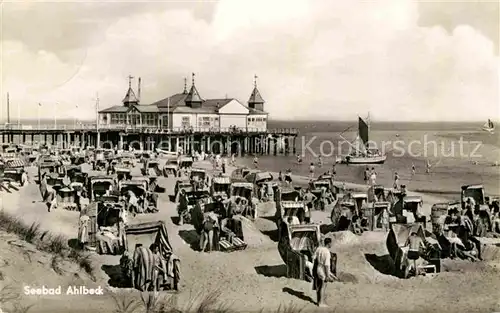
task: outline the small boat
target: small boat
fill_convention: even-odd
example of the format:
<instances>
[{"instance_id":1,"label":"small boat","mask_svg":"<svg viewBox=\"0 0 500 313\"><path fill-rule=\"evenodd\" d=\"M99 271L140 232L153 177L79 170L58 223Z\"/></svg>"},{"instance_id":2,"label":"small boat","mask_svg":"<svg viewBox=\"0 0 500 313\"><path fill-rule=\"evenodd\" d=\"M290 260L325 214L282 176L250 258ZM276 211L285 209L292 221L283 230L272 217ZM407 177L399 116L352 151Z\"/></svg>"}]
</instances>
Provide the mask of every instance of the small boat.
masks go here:
<instances>
[{"instance_id":1,"label":"small boat","mask_svg":"<svg viewBox=\"0 0 500 313\"><path fill-rule=\"evenodd\" d=\"M483 125L482 130L485 131L490 132L488 133L493 133L495 128L494 124L493 123L489 118L488 121Z\"/></svg>"},{"instance_id":2,"label":"small boat","mask_svg":"<svg viewBox=\"0 0 500 313\"><path fill-rule=\"evenodd\" d=\"M358 134L356 138L356 144L351 144L355 151L351 153L343 158L342 163L347 164L383 164L388 157L377 149L369 147L369 126L362 118L358 117Z\"/></svg>"}]
</instances>

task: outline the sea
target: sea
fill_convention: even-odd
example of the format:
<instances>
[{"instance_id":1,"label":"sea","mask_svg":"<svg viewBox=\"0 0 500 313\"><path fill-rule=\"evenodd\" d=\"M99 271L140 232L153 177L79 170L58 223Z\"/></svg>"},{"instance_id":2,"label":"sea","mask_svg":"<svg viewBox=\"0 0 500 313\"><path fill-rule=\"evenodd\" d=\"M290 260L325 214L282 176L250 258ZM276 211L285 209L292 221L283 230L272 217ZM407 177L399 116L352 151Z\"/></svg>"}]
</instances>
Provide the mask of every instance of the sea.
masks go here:
<instances>
[{"instance_id":1,"label":"sea","mask_svg":"<svg viewBox=\"0 0 500 313\"><path fill-rule=\"evenodd\" d=\"M376 170L378 183L390 188L393 184L395 173L399 174L399 184L405 184L409 190L421 192L439 194L442 198L456 199L462 185L473 184L481 184L485 187L486 195L500 196L500 133L488 133L481 130L482 122L381 122L371 121L369 137L371 146L377 148L387 155L387 161L381 165L353 165L335 164L336 180L357 183L364 183L364 173L367 168ZM258 165L260 169L279 172L289 169L296 175L308 176L311 163L315 166L314 175L317 176L333 168L337 157L351 152L357 135L357 121L284 121L270 120L268 128L297 128L299 133L295 141L296 154L258 155ZM252 167L254 156L239 157L237 163ZM74 125L74 120L57 121L58 125ZM37 121L21 121L21 125L36 125ZM44 125L54 125L54 121L40 121ZM430 173L426 172L428 162L430 166ZM14 142L18 142L20 138L14 138ZM302 159L301 163L297 162L298 157Z\"/></svg>"}]
</instances>

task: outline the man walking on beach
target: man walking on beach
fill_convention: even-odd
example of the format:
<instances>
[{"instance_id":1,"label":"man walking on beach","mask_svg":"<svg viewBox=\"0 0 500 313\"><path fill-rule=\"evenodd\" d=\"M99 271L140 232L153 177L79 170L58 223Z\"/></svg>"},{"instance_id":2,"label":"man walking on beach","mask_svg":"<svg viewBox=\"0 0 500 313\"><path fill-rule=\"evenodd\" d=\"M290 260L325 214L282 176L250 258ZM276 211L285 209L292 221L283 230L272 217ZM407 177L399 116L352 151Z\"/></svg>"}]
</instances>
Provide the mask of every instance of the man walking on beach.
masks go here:
<instances>
[{"instance_id":1,"label":"man walking on beach","mask_svg":"<svg viewBox=\"0 0 500 313\"><path fill-rule=\"evenodd\" d=\"M412 175L415 175L416 171L416 168L414 164L412 162L412 169L411 167L412 173Z\"/></svg>"},{"instance_id":2,"label":"man walking on beach","mask_svg":"<svg viewBox=\"0 0 500 313\"><path fill-rule=\"evenodd\" d=\"M320 307L327 307L325 300L326 292L326 288L327 282L331 282L335 280L335 275L331 271L331 254L330 249L332 245L332 241L331 238L325 238L323 247L318 247L315 252L313 258L313 288L316 292L317 298L317 305Z\"/></svg>"}]
</instances>

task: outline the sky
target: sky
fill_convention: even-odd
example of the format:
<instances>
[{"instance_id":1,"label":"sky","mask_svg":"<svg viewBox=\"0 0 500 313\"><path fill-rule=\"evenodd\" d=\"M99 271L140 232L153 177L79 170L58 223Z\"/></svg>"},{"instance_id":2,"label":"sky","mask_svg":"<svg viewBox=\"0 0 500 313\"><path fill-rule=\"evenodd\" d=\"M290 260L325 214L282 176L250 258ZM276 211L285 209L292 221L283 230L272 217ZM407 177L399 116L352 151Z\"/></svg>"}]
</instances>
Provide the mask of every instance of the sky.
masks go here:
<instances>
[{"instance_id":1,"label":"sky","mask_svg":"<svg viewBox=\"0 0 500 313\"><path fill-rule=\"evenodd\" d=\"M95 117L95 102L98 94L100 109L121 104L127 88L129 75L142 78L141 103L148 104L183 90L185 76L191 84L191 73L196 73L196 86L202 98L236 98L245 104L253 88L254 75L258 76L258 88L266 101L265 110L275 119L355 120L358 115L364 116L369 112L372 119L395 121L475 121L500 117L499 1L428 2L412 0L233 0L201 1L160 2L86 1L15 2L3 1L1 5L0 70L1 120L6 120L6 96L9 92L11 118L72 118L91 119Z\"/></svg>"}]
</instances>

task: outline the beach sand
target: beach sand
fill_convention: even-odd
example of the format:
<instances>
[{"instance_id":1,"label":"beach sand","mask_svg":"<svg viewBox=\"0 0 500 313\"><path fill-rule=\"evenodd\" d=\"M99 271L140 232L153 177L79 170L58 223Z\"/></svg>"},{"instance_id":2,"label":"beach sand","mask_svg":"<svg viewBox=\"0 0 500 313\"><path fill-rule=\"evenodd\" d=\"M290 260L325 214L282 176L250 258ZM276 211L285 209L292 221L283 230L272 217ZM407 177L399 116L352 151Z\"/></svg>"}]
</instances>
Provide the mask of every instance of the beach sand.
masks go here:
<instances>
[{"instance_id":1,"label":"beach sand","mask_svg":"<svg viewBox=\"0 0 500 313\"><path fill-rule=\"evenodd\" d=\"M270 218L274 213L268 204L262 207L261 216L254 224L256 228L248 227L247 235L263 244L258 247L250 247L243 251L228 253L219 252L207 253L196 252L190 246L196 238L192 225L176 226L171 219L176 216L176 205L168 200L168 196L173 193L175 178L159 178L159 185L166 188L166 192L159 197L159 213L136 216L131 222L137 222L161 220L166 223L170 242L176 255L181 258L181 293L172 296L181 308L194 301L193 295L218 290L222 292L219 301L227 304L236 312L276 311L280 305L293 304L307 312L360 312L475 312L500 310L498 282L500 278L496 263L476 263L444 261L444 268L450 270L433 278L425 277L402 280L380 272L368 260L386 257L385 234L372 232L355 238L350 234L339 234L334 248L338 254L338 266L340 282L330 284L327 292L330 309L318 310L313 303L314 295L310 283L286 278L286 269L277 250L277 244L266 235L276 229L275 223ZM48 213L45 205L39 201L38 185L31 184L14 193L2 193L3 210L18 215L27 223L38 222L43 228L71 238L76 238L79 213L59 210ZM32 312L111 312L116 308L111 293L122 293L127 294L128 290L112 288L99 298L82 296L66 297L42 296L35 298L23 295L23 301L36 304ZM30 264L20 260L1 269L5 279L2 283L13 282L21 289L24 281L41 286L67 283L64 277L48 271L32 269L36 276L29 280L25 277L30 271ZM97 273L96 285L107 286L109 278L103 269L105 265L119 265L119 256L95 256L93 258ZM424 203L440 202L444 199L423 193ZM294 176L294 181L307 183L308 179L304 177ZM210 168L209 162L199 162L196 166ZM348 188L361 188L361 185L347 184ZM84 284L93 284L88 279L82 278ZM25 272L19 272L22 264Z\"/></svg>"}]
</instances>

